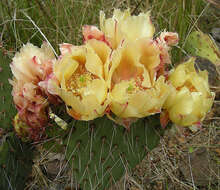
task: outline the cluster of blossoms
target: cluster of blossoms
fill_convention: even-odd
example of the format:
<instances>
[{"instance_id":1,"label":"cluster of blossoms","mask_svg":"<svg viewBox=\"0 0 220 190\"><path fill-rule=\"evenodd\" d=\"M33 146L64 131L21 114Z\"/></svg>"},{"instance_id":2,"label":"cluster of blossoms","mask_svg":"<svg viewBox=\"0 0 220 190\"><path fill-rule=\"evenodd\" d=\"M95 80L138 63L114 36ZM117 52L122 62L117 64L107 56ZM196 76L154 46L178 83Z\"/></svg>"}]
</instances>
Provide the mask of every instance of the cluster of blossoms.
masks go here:
<instances>
[{"instance_id":1,"label":"cluster of blossoms","mask_svg":"<svg viewBox=\"0 0 220 190\"><path fill-rule=\"evenodd\" d=\"M61 54L57 60L48 45L44 43L41 49L30 44L25 45L15 56L11 68L15 79L12 81L14 102L18 111L19 119L30 127L33 135L39 137L39 130L43 131L48 121L48 107L50 103L60 103L61 99L65 103L67 112L75 119L88 121L102 116L106 114L109 118L122 125L128 128L131 123L139 118L141 118L161 112L161 122L164 126L169 119L178 125L187 126L200 123L204 118L206 114L212 106L214 95L209 89L207 71L195 71L193 58L169 72L168 67L171 62L169 51L172 46L178 44L178 34L170 32L161 32L159 37L153 38L155 29L151 22L149 13L141 13L137 16L131 16L129 10L122 11L115 9L112 18L106 19L103 12L100 13L100 29L94 26L84 26L83 30L84 44L79 46L65 43L60 45L60 50Z\"/></svg>"}]
</instances>

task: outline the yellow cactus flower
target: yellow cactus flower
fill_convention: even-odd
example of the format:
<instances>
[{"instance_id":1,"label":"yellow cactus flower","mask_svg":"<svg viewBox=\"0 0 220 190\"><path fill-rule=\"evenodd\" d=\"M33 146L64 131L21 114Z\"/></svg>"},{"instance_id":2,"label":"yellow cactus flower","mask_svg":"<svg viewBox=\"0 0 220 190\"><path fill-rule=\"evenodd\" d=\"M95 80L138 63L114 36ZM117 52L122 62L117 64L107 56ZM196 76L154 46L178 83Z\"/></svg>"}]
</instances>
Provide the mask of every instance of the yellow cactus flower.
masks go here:
<instances>
[{"instance_id":1,"label":"yellow cactus flower","mask_svg":"<svg viewBox=\"0 0 220 190\"><path fill-rule=\"evenodd\" d=\"M172 91L166 101L164 107L168 113L170 120L175 123L181 126L189 126L195 124L199 124L204 118L206 114L210 109L213 103L214 97L214 93L210 92L208 81L208 75L207 71L196 71L194 67L194 63L195 59L191 58L186 62L177 66L177 68L172 71L169 77L169 80L173 86Z\"/></svg>"},{"instance_id":2,"label":"yellow cactus flower","mask_svg":"<svg viewBox=\"0 0 220 190\"><path fill-rule=\"evenodd\" d=\"M58 61L54 65L54 73L59 84L53 83L56 88L56 93L65 103L67 107L67 111L73 118L81 120L90 120L94 119L103 115L107 106L107 85L105 79L105 75L104 66L109 60L108 58L111 52L111 49L104 42L93 39L88 41L85 45L79 46L67 46L68 50L65 51L65 46L61 46L62 48L62 52L65 52Z\"/></svg>"},{"instance_id":3,"label":"yellow cactus flower","mask_svg":"<svg viewBox=\"0 0 220 190\"><path fill-rule=\"evenodd\" d=\"M124 40L129 41L134 41L140 38L152 38L155 30L153 24L151 23L150 16L150 12L145 13L141 13L137 16L131 16L129 9L122 11L118 9L115 9L112 18L110 18L106 19L105 16L104 12L100 12L100 31L97 27L93 26L84 26L83 28L83 32L84 40L86 41L92 39L103 41L113 49L116 49Z\"/></svg>"},{"instance_id":4,"label":"yellow cactus flower","mask_svg":"<svg viewBox=\"0 0 220 190\"><path fill-rule=\"evenodd\" d=\"M157 77L156 69L160 63L160 52L157 46L153 42L152 40L146 39L139 39L134 42L124 43L121 48L119 48L112 53L112 61L111 66L109 70L108 81L108 85L110 89L110 109L117 117L122 118L140 118L157 113L160 113L162 106L170 92L170 87L165 81L165 77L161 75L162 76Z\"/></svg>"},{"instance_id":5,"label":"yellow cactus flower","mask_svg":"<svg viewBox=\"0 0 220 190\"><path fill-rule=\"evenodd\" d=\"M105 16L104 12L100 11L100 27L101 31L105 34L105 36L110 43L113 49L117 48L122 42L124 40L129 41L133 41L140 38L152 38L155 30L153 24L151 23L150 16L150 12L145 13L141 13L137 16L131 16L130 10L128 9L124 11L120 11L119 9L115 9L112 18L110 18L106 19Z\"/></svg>"}]
</instances>

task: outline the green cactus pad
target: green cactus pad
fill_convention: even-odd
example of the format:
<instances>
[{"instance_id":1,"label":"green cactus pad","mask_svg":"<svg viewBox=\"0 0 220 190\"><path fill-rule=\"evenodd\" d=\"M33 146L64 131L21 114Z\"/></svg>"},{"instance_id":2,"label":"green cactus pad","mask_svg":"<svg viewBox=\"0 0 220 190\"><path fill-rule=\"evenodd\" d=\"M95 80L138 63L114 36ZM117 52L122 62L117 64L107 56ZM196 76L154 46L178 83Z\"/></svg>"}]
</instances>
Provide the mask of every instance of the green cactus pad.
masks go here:
<instances>
[{"instance_id":1,"label":"green cactus pad","mask_svg":"<svg viewBox=\"0 0 220 190\"><path fill-rule=\"evenodd\" d=\"M3 190L12 190L10 189L23 190L25 187L25 182L27 179L32 169L32 151L30 145L22 143L14 134L15 133L9 133L1 139L0 140L0 189Z\"/></svg>"},{"instance_id":2,"label":"green cactus pad","mask_svg":"<svg viewBox=\"0 0 220 190\"><path fill-rule=\"evenodd\" d=\"M72 124L72 128L69 136L64 142L67 146L66 158L72 169L73 177L83 190L87 190L96 189L100 190L105 189L115 183L128 171L134 168L137 164L141 162L148 151L152 150L159 142L159 134L156 128L160 127L159 118L156 116L148 118L148 120L142 119L132 125L129 131L121 126L116 125L106 117L100 118L90 122L76 121Z\"/></svg>"},{"instance_id":3,"label":"green cactus pad","mask_svg":"<svg viewBox=\"0 0 220 190\"><path fill-rule=\"evenodd\" d=\"M190 34L186 42L185 47L184 49L190 54L194 56L198 56L209 59L211 62L217 65L220 64L220 52L217 46L214 42L214 40L209 37L210 36L199 31L195 31Z\"/></svg>"},{"instance_id":4,"label":"green cactus pad","mask_svg":"<svg viewBox=\"0 0 220 190\"><path fill-rule=\"evenodd\" d=\"M10 62L8 58L1 52L0 53L0 69L1 67L0 76L0 128L9 129L9 128L12 129L12 118L16 115L16 111L14 106L12 102L12 94L11 96L12 86L9 84L8 79L12 76L9 65Z\"/></svg>"}]
</instances>

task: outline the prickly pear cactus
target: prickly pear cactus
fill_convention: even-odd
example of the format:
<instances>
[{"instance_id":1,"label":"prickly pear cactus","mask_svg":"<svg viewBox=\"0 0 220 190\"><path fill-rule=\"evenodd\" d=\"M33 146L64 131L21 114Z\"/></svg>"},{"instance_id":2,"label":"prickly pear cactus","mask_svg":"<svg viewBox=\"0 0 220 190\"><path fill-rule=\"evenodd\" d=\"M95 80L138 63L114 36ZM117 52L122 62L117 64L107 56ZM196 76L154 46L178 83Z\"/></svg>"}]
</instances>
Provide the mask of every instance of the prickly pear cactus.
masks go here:
<instances>
[{"instance_id":1,"label":"prickly pear cactus","mask_svg":"<svg viewBox=\"0 0 220 190\"><path fill-rule=\"evenodd\" d=\"M111 121L104 117L104 118L97 119L91 122L86 122L78 121L72 123L72 129L70 135L64 142L67 147L66 158L72 169L73 177L80 186L81 189L86 190L96 189L103 190L116 183L125 173L129 171L142 161L147 152L153 149L159 143L159 134L155 128L160 127L157 116L156 116L146 120L142 119L131 126L130 131L124 129L123 127L116 125Z\"/></svg>"},{"instance_id":2,"label":"prickly pear cactus","mask_svg":"<svg viewBox=\"0 0 220 190\"><path fill-rule=\"evenodd\" d=\"M108 188L117 182L126 172L130 172L134 167L142 161L147 152L148 152L158 145L160 137L163 133L161 129L158 115L155 116L139 120L131 126L130 131L121 126L117 125L106 117L99 118L93 121L88 122L82 121L73 121L69 123L67 130L63 130L58 126L47 129L47 136L51 139L43 144L43 147L49 151L58 153L63 152L65 155L67 163L62 167L61 174L67 167L71 174L71 178L75 183L76 189L89 190L103 190ZM59 136L62 141L55 138L53 138Z\"/></svg>"},{"instance_id":3,"label":"prickly pear cactus","mask_svg":"<svg viewBox=\"0 0 220 190\"><path fill-rule=\"evenodd\" d=\"M64 130L53 122L49 122L51 126L47 127L47 136L53 140L47 141L43 144L44 149L54 152L60 152L65 149L65 157L72 174L72 179L79 185L81 189L86 190L96 189L103 190L116 183L125 173L129 171L142 161L147 152L151 150L158 144L161 131L155 129L160 126L158 117L156 116L146 119L142 119L132 125L129 131L121 126L117 125L105 117L100 118L90 122L76 121L71 118L64 112L65 108L59 107L55 110L51 107L54 112L68 123L68 129ZM4 129L4 133L0 137L0 189L24 189L27 177L31 170L32 164L32 151L30 146L26 143L21 142L13 132L8 132L13 130L12 121L17 112L12 104L11 87L7 79L11 77L9 65L9 60L1 54L0 66L2 69L0 76L1 85L0 92L0 109L1 113L0 117L1 123L0 127Z\"/></svg>"},{"instance_id":4,"label":"prickly pear cactus","mask_svg":"<svg viewBox=\"0 0 220 190\"><path fill-rule=\"evenodd\" d=\"M16 112L14 107L12 103L11 88L10 84L9 84L8 80L11 76L9 65L9 59L0 52L0 66L1 70L0 75L0 190L14 189L21 190L25 188L25 182L27 178L31 171L32 163L32 151L29 145L22 142L19 139L13 132L8 132L13 130L12 124L12 120Z\"/></svg>"},{"instance_id":5,"label":"prickly pear cactus","mask_svg":"<svg viewBox=\"0 0 220 190\"><path fill-rule=\"evenodd\" d=\"M208 35L203 33L199 31L195 31L190 34L185 45L185 47L184 49L190 54L194 56L198 56L209 59L211 62L217 65L219 65L220 63L220 52L217 46L214 42Z\"/></svg>"},{"instance_id":6,"label":"prickly pear cactus","mask_svg":"<svg viewBox=\"0 0 220 190\"><path fill-rule=\"evenodd\" d=\"M12 99L11 92L12 88L8 81L9 78L11 78L11 73L9 65L10 62L9 59L0 52L0 69L1 67L0 76L0 127L5 129L9 129L12 125L12 119L15 115L16 111L14 106L12 103Z\"/></svg>"}]
</instances>

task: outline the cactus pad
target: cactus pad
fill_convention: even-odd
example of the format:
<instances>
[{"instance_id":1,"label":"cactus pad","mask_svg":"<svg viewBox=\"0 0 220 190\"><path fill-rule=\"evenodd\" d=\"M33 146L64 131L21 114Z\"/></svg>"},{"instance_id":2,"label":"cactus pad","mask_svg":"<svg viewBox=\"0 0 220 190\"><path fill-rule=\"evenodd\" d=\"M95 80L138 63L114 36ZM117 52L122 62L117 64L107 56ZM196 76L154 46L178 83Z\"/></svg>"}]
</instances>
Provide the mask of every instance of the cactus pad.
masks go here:
<instances>
[{"instance_id":1,"label":"cactus pad","mask_svg":"<svg viewBox=\"0 0 220 190\"><path fill-rule=\"evenodd\" d=\"M9 129L12 125L12 118L15 116L16 112L14 105L12 103L12 98L11 94L12 86L9 84L8 79L12 76L9 65L10 62L9 59L0 52L0 69L1 67L0 76L0 128Z\"/></svg>"},{"instance_id":2,"label":"cactus pad","mask_svg":"<svg viewBox=\"0 0 220 190\"><path fill-rule=\"evenodd\" d=\"M211 62L217 65L219 65L220 63L220 52L217 46L214 42L214 41L210 36L199 31L195 31L190 34L186 42L185 47L184 49L190 54L194 56L198 56L209 59Z\"/></svg>"},{"instance_id":3,"label":"cactus pad","mask_svg":"<svg viewBox=\"0 0 220 190\"><path fill-rule=\"evenodd\" d=\"M14 189L21 190L25 188L25 183L32 168L32 151L30 147L30 145L22 143L12 132L10 133L9 133L1 139L0 140L0 189L3 190Z\"/></svg>"},{"instance_id":4,"label":"cactus pad","mask_svg":"<svg viewBox=\"0 0 220 190\"><path fill-rule=\"evenodd\" d=\"M159 134L156 130L157 126L160 126L158 116L154 116L147 120L144 119L140 120L132 125L129 131L120 126L116 125L105 117L97 119L91 122L76 121L72 123L72 129L70 135L64 142L67 146L66 158L72 169L72 173L73 177L83 190L87 190L96 189L103 190L115 183L127 172L134 168L137 164L141 162L148 151L153 149L159 143Z\"/></svg>"}]
</instances>

